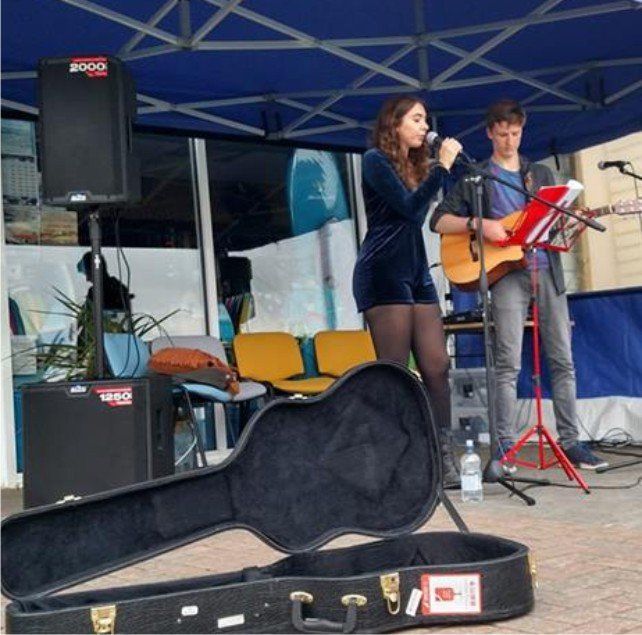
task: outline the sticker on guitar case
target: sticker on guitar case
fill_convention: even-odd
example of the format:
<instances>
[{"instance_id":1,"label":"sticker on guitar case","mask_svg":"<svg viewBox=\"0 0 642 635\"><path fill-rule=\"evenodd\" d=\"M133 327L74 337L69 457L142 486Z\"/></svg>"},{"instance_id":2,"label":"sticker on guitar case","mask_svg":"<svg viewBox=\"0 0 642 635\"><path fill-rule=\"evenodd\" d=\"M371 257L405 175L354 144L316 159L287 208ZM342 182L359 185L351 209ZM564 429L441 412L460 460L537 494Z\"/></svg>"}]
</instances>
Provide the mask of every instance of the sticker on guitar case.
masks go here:
<instances>
[{"instance_id":1,"label":"sticker on guitar case","mask_svg":"<svg viewBox=\"0 0 642 635\"><path fill-rule=\"evenodd\" d=\"M244 614L237 614L217 619L217 628L220 629L229 628L229 627L242 625L245 623L245 619Z\"/></svg>"},{"instance_id":2,"label":"sticker on guitar case","mask_svg":"<svg viewBox=\"0 0 642 635\"><path fill-rule=\"evenodd\" d=\"M422 615L447 615L478 614L482 613L481 586L481 576L478 572L471 574L444 574L440 575L426 574L421 576L422 601L421 608Z\"/></svg>"},{"instance_id":3,"label":"sticker on guitar case","mask_svg":"<svg viewBox=\"0 0 642 635\"><path fill-rule=\"evenodd\" d=\"M422 596L422 592L417 588L413 588L410 595L405 611L406 614L412 617L416 616Z\"/></svg>"}]
</instances>

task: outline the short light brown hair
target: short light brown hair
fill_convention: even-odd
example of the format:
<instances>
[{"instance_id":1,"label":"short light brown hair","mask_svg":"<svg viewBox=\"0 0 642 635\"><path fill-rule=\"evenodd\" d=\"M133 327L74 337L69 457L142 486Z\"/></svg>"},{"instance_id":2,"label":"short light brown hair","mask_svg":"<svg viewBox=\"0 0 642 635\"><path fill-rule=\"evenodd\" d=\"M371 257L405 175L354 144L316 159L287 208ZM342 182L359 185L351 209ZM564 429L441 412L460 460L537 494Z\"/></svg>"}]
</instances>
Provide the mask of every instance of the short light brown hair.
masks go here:
<instances>
[{"instance_id":1,"label":"short light brown hair","mask_svg":"<svg viewBox=\"0 0 642 635\"><path fill-rule=\"evenodd\" d=\"M502 99L490 105L486 113L485 119L486 127L490 130L496 124L506 122L510 124L516 124L523 126L526 120L526 114L522 106L517 101L509 99Z\"/></svg>"}]
</instances>

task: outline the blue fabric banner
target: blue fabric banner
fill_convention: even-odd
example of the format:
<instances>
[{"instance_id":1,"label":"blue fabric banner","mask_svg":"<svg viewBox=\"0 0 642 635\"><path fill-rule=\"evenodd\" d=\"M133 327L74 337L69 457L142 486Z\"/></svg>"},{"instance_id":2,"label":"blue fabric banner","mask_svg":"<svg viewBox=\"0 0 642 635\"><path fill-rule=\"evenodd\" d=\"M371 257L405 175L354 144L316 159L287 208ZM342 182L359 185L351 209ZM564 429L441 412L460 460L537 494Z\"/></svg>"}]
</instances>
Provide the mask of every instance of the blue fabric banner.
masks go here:
<instances>
[{"instance_id":1,"label":"blue fabric banner","mask_svg":"<svg viewBox=\"0 0 642 635\"><path fill-rule=\"evenodd\" d=\"M576 369L578 399L609 396L642 397L642 287L583 293L569 295L569 307L571 319L574 323L572 339L573 353ZM483 339L476 335L457 336L457 366L462 367L483 366ZM530 328L525 335L523 348L522 367L518 382L518 398L532 397L532 339ZM550 374L543 354L542 384L545 399L551 395ZM476 305L476 294L462 294L469 297L454 302L459 311L473 298Z\"/></svg>"}]
</instances>

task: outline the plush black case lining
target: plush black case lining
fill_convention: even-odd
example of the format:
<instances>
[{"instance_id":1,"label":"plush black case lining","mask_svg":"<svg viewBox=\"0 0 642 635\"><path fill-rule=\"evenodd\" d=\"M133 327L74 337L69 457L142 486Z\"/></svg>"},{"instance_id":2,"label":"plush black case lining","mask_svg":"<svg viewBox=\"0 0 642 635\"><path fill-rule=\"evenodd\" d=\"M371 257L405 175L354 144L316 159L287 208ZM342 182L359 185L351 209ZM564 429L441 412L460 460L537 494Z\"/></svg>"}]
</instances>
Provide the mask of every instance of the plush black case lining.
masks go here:
<instances>
[{"instance_id":1,"label":"plush black case lining","mask_svg":"<svg viewBox=\"0 0 642 635\"><path fill-rule=\"evenodd\" d=\"M8 597L23 598L49 593L234 526L248 528L274 547L289 553L310 550L341 534L354 532L387 538L418 528L434 510L440 486L439 456L428 402L423 386L411 373L396 364L377 362L354 369L320 397L306 400L279 400L271 403L250 421L230 459L219 466L116 490L60 506L40 508L10 517L2 525L2 590Z\"/></svg>"}]
</instances>

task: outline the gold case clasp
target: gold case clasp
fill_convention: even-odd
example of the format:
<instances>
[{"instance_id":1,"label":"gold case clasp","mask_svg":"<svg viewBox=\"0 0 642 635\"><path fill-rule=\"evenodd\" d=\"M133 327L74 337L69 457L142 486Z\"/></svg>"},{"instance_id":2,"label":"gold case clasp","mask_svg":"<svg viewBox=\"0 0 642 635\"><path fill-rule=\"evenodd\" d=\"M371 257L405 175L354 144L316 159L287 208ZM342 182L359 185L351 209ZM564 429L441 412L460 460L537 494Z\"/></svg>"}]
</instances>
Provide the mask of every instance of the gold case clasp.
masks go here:
<instances>
[{"instance_id":1,"label":"gold case clasp","mask_svg":"<svg viewBox=\"0 0 642 635\"><path fill-rule=\"evenodd\" d=\"M104 606L91 608L91 618L94 634L114 634L116 615L116 605L108 605Z\"/></svg>"},{"instance_id":2,"label":"gold case clasp","mask_svg":"<svg viewBox=\"0 0 642 635\"><path fill-rule=\"evenodd\" d=\"M538 572L536 560L535 555L532 551L528 550L528 560L532 581L533 590L539 588L538 576Z\"/></svg>"},{"instance_id":3,"label":"gold case clasp","mask_svg":"<svg viewBox=\"0 0 642 635\"><path fill-rule=\"evenodd\" d=\"M383 597L386 601L388 612L392 615L397 615L400 610L401 601L400 592L400 580L399 573L393 573L380 576L380 581Z\"/></svg>"}]
</instances>

